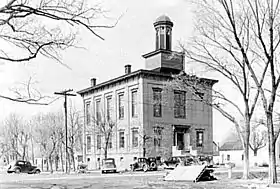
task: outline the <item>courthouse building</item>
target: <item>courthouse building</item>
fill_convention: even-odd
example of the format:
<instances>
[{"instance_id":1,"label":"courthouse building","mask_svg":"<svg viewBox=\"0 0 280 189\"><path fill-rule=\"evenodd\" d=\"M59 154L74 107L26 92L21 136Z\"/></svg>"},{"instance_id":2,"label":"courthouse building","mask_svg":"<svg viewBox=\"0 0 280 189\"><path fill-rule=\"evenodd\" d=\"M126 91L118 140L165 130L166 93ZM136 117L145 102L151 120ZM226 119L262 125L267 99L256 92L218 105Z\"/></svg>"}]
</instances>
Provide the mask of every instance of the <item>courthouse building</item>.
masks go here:
<instances>
[{"instance_id":1,"label":"courthouse building","mask_svg":"<svg viewBox=\"0 0 280 189\"><path fill-rule=\"evenodd\" d=\"M143 55L145 62L145 68L133 72L130 65L125 65L125 74L105 82L97 84L95 77L91 79L91 86L78 92L82 96L84 104L84 159L90 168L98 168L102 159L104 158L104 152L105 140L104 133L100 132L100 122L93 120L98 120L103 115L114 122L108 144L108 157L114 157L117 163L122 159L126 161L132 161L137 157L160 157L165 159L172 156L185 155L189 153L196 154L206 154L211 155L213 152L213 143L212 108L200 101L195 100L191 92L179 90L166 90L165 83L171 79L173 74L177 74L183 71L185 66L183 53L172 51L172 31L173 23L168 16L163 15L156 19L154 24L155 32L155 51ZM203 94L203 98L211 99L212 86L218 81L204 78L199 79L204 81Z\"/></svg>"}]
</instances>

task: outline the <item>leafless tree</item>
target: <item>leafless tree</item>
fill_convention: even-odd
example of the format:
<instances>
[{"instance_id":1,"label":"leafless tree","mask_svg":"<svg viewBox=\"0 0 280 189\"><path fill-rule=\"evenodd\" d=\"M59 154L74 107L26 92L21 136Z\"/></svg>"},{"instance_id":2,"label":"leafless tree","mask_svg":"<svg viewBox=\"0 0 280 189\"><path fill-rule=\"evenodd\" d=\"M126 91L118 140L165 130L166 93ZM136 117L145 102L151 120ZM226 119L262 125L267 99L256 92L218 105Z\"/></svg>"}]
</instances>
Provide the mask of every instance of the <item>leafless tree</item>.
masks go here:
<instances>
[{"instance_id":1,"label":"leafless tree","mask_svg":"<svg viewBox=\"0 0 280 189\"><path fill-rule=\"evenodd\" d=\"M62 52L71 47L78 47L78 43L79 37L84 30L90 32L93 36L103 40L103 37L99 33L100 29L111 28L117 24L118 19L112 24L100 24L108 21L106 15L107 13L100 3L94 1L86 2L86 0L8 0L0 3L0 39L1 43L0 54L0 59L4 62L25 62L36 58L40 55L47 58L54 60L67 67L63 62L61 56ZM14 88L14 94L10 95L0 94L0 98L24 103L40 105L48 105L55 99L41 95L39 91L32 87L32 83L30 79L27 83L24 83L24 90L18 90L18 88Z\"/></svg>"},{"instance_id":2,"label":"leafless tree","mask_svg":"<svg viewBox=\"0 0 280 189\"><path fill-rule=\"evenodd\" d=\"M10 147L12 152L13 153L19 158L23 160L26 160L28 152L28 144L31 137L31 133L30 132L28 128L27 130L26 124L22 118L16 114L13 113L9 115L9 116L4 122L4 128L3 131L2 129L3 135L6 139L7 144L6 145Z\"/></svg>"},{"instance_id":3,"label":"leafless tree","mask_svg":"<svg viewBox=\"0 0 280 189\"><path fill-rule=\"evenodd\" d=\"M61 62L60 59L60 53L67 48L75 46L79 29L79 28L83 28L87 30L97 37L103 39L97 32L97 29L104 28L112 28L113 26L98 24L98 19L104 16L105 12L99 3L95 3L87 4L85 0L10 0L0 4L0 12L1 16L0 23L1 30L0 34L0 38L8 47L14 49L11 51L2 47L1 51L0 59L9 61L18 62L27 61L36 58L39 54L44 56Z\"/></svg>"},{"instance_id":4,"label":"leafless tree","mask_svg":"<svg viewBox=\"0 0 280 189\"><path fill-rule=\"evenodd\" d=\"M251 130L250 143L249 142L250 147L252 150L254 154L254 156L257 156L258 150L259 150L267 145L267 130L265 129L259 128L264 124L262 119L261 118L260 122L252 123L251 126L252 126Z\"/></svg>"},{"instance_id":5,"label":"leafless tree","mask_svg":"<svg viewBox=\"0 0 280 189\"><path fill-rule=\"evenodd\" d=\"M96 135L97 136L98 135L102 137L104 141L100 147L103 149L104 153L104 158L106 159L108 155L108 149L111 148L112 148L112 139L114 132L114 128L117 127L117 121L113 119L112 115L112 111L110 107L106 112L101 110L100 110L94 113L96 114L91 116L92 124L92 130L95 136Z\"/></svg>"},{"instance_id":6,"label":"leafless tree","mask_svg":"<svg viewBox=\"0 0 280 189\"><path fill-rule=\"evenodd\" d=\"M240 84L242 87L240 91L244 95L243 102L248 101L250 106L244 104L246 108L245 113L246 118L245 122L250 123L250 117L253 111L251 111L254 100L259 95L262 101L267 121L270 164L269 172L271 184L277 182L275 152L275 144L277 137L275 134L273 124L273 114L276 94L280 81L277 55L279 52L279 44L280 38L278 34L279 20L279 0L269 0L265 1L255 0L240 0L236 1L228 0L208 1L202 0L197 2L200 8L197 15L196 30L199 33L188 47L192 47L186 51L186 55L192 60L203 63L211 62L218 63L222 66L224 72L221 73L227 78L235 82L239 82L237 76L251 80L249 86L244 79ZM250 128L247 124L246 128L245 141L249 140ZM250 100L252 91L253 83L257 89L254 93L254 97ZM227 68L234 70L234 74L226 73ZM248 176L244 167L244 177ZM271 92L266 92L266 87ZM215 71L217 67L212 67ZM244 150L247 151L248 147Z\"/></svg>"},{"instance_id":7,"label":"leafless tree","mask_svg":"<svg viewBox=\"0 0 280 189\"><path fill-rule=\"evenodd\" d=\"M69 139L69 144L68 148L70 152L71 159L71 163L72 161L74 172L76 167L75 164L75 152L76 150L80 151L82 150L81 146L82 144L80 143L81 141L82 134L81 113L77 110L73 104L74 103L70 103L69 110L69 115L68 113L69 121L69 129L68 133Z\"/></svg>"},{"instance_id":8,"label":"leafless tree","mask_svg":"<svg viewBox=\"0 0 280 189\"><path fill-rule=\"evenodd\" d=\"M58 150L58 145L61 139L58 130L63 126L61 121L57 115L49 113L50 114L42 115L37 115L35 125L34 124L36 135L36 142L41 145L40 146L41 152L44 158L48 159L48 164L50 167L50 171L53 172L53 158L54 160L56 150ZM48 171L49 167L47 167Z\"/></svg>"}]
</instances>

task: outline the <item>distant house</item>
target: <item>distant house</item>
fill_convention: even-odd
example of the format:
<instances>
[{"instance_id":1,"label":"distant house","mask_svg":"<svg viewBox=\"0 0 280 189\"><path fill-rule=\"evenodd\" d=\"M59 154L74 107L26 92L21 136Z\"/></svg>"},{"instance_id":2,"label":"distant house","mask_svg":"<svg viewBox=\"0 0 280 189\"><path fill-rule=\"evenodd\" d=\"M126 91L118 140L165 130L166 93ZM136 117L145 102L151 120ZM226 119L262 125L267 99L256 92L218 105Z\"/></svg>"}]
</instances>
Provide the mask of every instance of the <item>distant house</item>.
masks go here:
<instances>
[{"instance_id":1,"label":"distant house","mask_svg":"<svg viewBox=\"0 0 280 189\"><path fill-rule=\"evenodd\" d=\"M228 163L231 162L236 164L236 166L242 166L243 164L244 155L243 152L243 147L240 141L238 140L236 141L230 141L226 142L220 147L219 152L220 152L219 159L219 163L222 164Z\"/></svg>"},{"instance_id":2,"label":"distant house","mask_svg":"<svg viewBox=\"0 0 280 189\"><path fill-rule=\"evenodd\" d=\"M219 149L219 163L222 164L228 163L230 162L235 163L236 166L243 166L244 154L244 152L242 144L240 140L236 140L234 141L229 141L224 143ZM259 166L264 164L268 164L268 156L267 147L265 147L260 149L259 149L257 154L255 155L251 149L249 151L249 158L250 166Z\"/></svg>"}]
</instances>

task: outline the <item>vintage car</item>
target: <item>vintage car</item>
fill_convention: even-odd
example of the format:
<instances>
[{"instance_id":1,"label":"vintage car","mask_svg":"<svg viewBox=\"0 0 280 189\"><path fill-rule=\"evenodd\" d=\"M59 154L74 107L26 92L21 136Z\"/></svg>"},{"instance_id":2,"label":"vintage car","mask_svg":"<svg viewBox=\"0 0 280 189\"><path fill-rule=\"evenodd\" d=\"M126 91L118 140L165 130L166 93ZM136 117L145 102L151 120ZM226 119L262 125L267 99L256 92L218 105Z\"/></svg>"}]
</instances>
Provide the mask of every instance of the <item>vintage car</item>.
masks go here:
<instances>
[{"instance_id":1,"label":"vintage car","mask_svg":"<svg viewBox=\"0 0 280 189\"><path fill-rule=\"evenodd\" d=\"M131 164L130 167L132 171L136 171L141 170L145 172L149 170L151 170L156 171L158 167L157 168L156 158L152 157L148 157L150 158L138 158L137 161Z\"/></svg>"},{"instance_id":2,"label":"vintage car","mask_svg":"<svg viewBox=\"0 0 280 189\"><path fill-rule=\"evenodd\" d=\"M35 166L32 166L30 162L28 161L19 160L14 162L13 162L9 164L8 168L7 173L24 173L35 174L39 174L41 172L40 169Z\"/></svg>"},{"instance_id":3,"label":"vintage car","mask_svg":"<svg viewBox=\"0 0 280 189\"><path fill-rule=\"evenodd\" d=\"M167 160L163 162L164 168L167 169L173 169L177 167L179 165L184 165L184 166L192 164L194 161L193 157L187 156L174 156L172 157L171 157Z\"/></svg>"},{"instance_id":4,"label":"vintage car","mask_svg":"<svg viewBox=\"0 0 280 189\"><path fill-rule=\"evenodd\" d=\"M106 173L111 172L115 173L117 172L117 168L115 163L115 159L113 158L106 158L108 159L104 159L102 160L101 173Z\"/></svg>"}]
</instances>

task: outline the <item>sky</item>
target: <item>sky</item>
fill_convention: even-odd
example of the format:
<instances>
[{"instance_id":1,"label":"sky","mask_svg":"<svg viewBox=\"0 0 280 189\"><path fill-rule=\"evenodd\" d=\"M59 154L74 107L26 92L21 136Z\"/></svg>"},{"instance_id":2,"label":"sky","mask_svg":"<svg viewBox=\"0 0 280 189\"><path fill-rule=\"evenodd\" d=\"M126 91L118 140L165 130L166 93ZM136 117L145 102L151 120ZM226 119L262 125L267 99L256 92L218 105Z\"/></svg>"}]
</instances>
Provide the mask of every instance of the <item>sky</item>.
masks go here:
<instances>
[{"instance_id":1,"label":"sky","mask_svg":"<svg viewBox=\"0 0 280 189\"><path fill-rule=\"evenodd\" d=\"M140 1L122 0L104 0L102 3L105 9L108 10L106 24L112 24L121 16L117 25L111 29L101 29L97 32L106 40L100 40L87 31L81 31L80 41L79 46L84 48L67 49L62 55L62 62L67 65L70 69L52 60L47 59L43 57L39 57L27 63L20 63L0 62L0 94L8 94L11 87L18 86L20 82L27 82L30 77L37 82L34 86L43 94L53 96L54 92L66 89L80 90L90 86L90 78L97 78L97 84L124 74L124 65L128 64L132 64L132 71L144 68L144 61L142 55L154 50L155 46L155 33L153 23L160 15L164 14L170 17L174 24L172 36L173 40L173 50L178 50L178 41L188 41L194 32L193 26L194 18L193 10L195 8L185 0L144 0ZM0 99L0 120L3 120L10 112L15 112L24 116L29 117L39 112L44 112L62 110L63 106L63 99L60 99L47 106L27 105ZM214 112L213 124L214 126L214 140L220 143L225 137L226 132L232 129L232 124L216 112ZM208 75L195 68L200 67L186 65L186 69L197 74L213 78L214 74ZM82 98L78 95L75 97L70 97L75 103L78 108L82 108ZM215 85L219 88L227 88L227 83L221 81Z\"/></svg>"}]
</instances>

